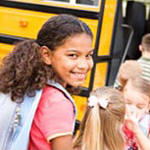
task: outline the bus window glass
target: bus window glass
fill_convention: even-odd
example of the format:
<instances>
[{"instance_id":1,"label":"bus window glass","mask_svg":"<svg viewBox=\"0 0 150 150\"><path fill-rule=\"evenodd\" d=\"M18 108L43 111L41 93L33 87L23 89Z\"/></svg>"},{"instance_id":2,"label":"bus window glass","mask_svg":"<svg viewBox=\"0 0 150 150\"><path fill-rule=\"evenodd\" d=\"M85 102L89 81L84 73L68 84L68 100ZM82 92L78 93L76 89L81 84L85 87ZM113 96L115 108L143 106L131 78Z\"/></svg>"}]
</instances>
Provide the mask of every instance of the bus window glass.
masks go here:
<instances>
[{"instance_id":1,"label":"bus window glass","mask_svg":"<svg viewBox=\"0 0 150 150\"><path fill-rule=\"evenodd\" d=\"M76 3L79 4L92 5L98 6L98 0L76 0Z\"/></svg>"},{"instance_id":2,"label":"bus window glass","mask_svg":"<svg viewBox=\"0 0 150 150\"><path fill-rule=\"evenodd\" d=\"M48 2L53 1L54 1L66 3L73 4L80 4L85 5L98 6L99 2L99 0L41 0L44 1L48 1L46 2L50 1Z\"/></svg>"}]
</instances>

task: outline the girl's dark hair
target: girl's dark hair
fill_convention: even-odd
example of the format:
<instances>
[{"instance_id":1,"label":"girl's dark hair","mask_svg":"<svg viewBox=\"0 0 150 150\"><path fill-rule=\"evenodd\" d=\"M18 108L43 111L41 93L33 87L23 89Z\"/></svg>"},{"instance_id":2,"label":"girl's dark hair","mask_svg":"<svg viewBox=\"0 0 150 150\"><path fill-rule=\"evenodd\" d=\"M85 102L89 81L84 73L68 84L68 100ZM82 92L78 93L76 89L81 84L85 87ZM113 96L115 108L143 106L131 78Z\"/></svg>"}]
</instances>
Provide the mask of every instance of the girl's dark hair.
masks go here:
<instances>
[{"instance_id":1,"label":"girl's dark hair","mask_svg":"<svg viewBox=\"0 0 150 150\"><path fill-rule=\"evenodd\" d=\"M92 37L92 33L90 29L85 23L78 19L70 15L62 14L51 18L46 22L45 23L39 32L37 38L37 43L41 46L46 46L51 50L55 50L56 47L61 45L65 42L68 37L76 35L76 34L85 33Z\"/></svg>"},{"instance_id":2,"label":"girl's dark hair","mask_svg":"<svg viewBox=\"0 0 150 150\"><path fill-rule=\"evenodd\" d=\"M2 63L0 67L0 91L6 94L10 93L13 101L22 100L23 100L24 95L26 94L31 97L35 95L35 90L39 90L45 87L48 79L49 80L50 79L59 80L57 76L53 70L51 66L46 65L42 59L41 58L41 54L40 50L41 46L47 46L51 51L55 50L57 46L60 46L65 43L66 40L71 36L82 33L86 33L87 34L92 38L92 33L90 29L85 23L73 16L64 14L60 14L51 18L43 25L38 34L36 40L28 40L21 42L17 44L12 52L5 57L4 58Z\"/></svg>"}]
</instances>

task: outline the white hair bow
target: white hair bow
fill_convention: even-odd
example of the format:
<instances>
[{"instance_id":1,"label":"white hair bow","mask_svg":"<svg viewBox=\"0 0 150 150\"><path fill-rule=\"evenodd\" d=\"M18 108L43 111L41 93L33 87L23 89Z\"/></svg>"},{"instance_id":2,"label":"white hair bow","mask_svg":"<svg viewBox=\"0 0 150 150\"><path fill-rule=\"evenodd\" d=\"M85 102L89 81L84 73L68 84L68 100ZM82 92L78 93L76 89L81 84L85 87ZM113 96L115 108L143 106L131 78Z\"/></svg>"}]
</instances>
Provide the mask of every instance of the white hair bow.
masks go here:
<instances>
[{"instance_id":1,"label":"white hair bow","mask_svg":"<svg viewBox=\"0 0 150 150\"><path fill-rule=\"evenodd\" d=\"M96 106L98 103L102 108L106 109L108 105L108 100L104 99L100 99L102 98L98 99L95 95L94 97L93 95L89 97L88 100L88 106L93 107L91 106Z\"/></svg>"}]
</instances>

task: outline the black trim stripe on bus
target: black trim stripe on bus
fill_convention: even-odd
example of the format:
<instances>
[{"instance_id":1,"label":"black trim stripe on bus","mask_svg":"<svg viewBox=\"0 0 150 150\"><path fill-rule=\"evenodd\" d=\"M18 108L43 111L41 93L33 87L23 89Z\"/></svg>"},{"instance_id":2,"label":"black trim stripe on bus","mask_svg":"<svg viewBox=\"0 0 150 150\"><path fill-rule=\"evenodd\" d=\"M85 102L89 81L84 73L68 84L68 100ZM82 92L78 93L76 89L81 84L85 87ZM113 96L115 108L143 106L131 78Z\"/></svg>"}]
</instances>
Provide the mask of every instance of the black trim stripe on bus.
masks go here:
<instances>
[{"instance_id":1,"label":"black trim stripe on bus","mask_svg":"<svg viewBox=\"0 0 150 150\"><path fill-rule=\"evenodd\" d=\"M11 44L11 45L15 43L20 42L24 40L28 40L30 39L28 38L18 37L16 36L8 35L0 34L0 43ZM101 56L97 56L95 60L95 63L104 62L108 60L111 60L113 58L111 56L107 55L103 55ZM31 40L35 40L33 39L31 39L30 37Z\"/></svg>"},{"instance_id":2,"label":"black trim stripe on bus","mask_svg":"<svg viewBox=\"0 0 150 150\"><path fill-rule=\"evenodd\" d=\"M80 17L92 19L98 19L98 17L99 13L97 12L90 11L84 10L73 9L69 8L65 8L56 6L52 6L39 4L32 3L18 2L14 1L0 0L0 6L3 6L13 8L17 8L27 10L37 11L51 13L57 14L64 13L75 15L75 16Z\"/></svg>"},{"instance_id":3,"label":"black trim stripe on bus","mask_svg":"<svg viewBox=\"0 0 150 150\"><path fill-rule=\"evenodd\" d=\"M112 39L110 49L110 55L113 59L113 54L115 39L117 27L117 23L119 14L119 9L121 6L121 0L118 0L117 2L117 6L115 7L117 7L115 15L114 24L113 30L112 33ZM113 60L109 61L109 63L106 75L106 86L108 86L110 75L110 73L112 65L112 61Z\"/></svg>"},{"instance_id":4,"label":"black trim stripe on bus","mask_svg":"<svg viewBox=\"0 0 150 150\"><path fill-rule=\"evenodd\" d=\"M23 38L15 36L6 35L2 34L0 34L0 43L13 44L17 42L23 41L24 40L28 38Z\"/></svg>"},{"instance_id":5,"label":"black trim stripe on bus","mask_svg":"<svg viewBox=\"0 0 150 150\"><path fill-rule=\"evenodd\" d=\"M105 1L107 0L102 0L101 3L100 12L99 10L98 24L98 28L96 36L96 41L94 51L93 57L94 63L94 65L92 69L90 79L89 88L89 92L93 89L94 79L96 68L97 61L98 63L101 59L101 57L98 57L98 52L100 37L101 32L103 17L105 5Z\"/></svg>"},{"instance_id":6,"label":"black trim stripe on bus","mask_svg":"<svg viewBox=\"0 0 150 150\"><path fill-rule=\"evenodd\" d=\"M79 96L86 97L90 96L89 95L89 91L88 88L83 87L81 89L81 93L77 95Z\"/></svg>"}]
</instances>

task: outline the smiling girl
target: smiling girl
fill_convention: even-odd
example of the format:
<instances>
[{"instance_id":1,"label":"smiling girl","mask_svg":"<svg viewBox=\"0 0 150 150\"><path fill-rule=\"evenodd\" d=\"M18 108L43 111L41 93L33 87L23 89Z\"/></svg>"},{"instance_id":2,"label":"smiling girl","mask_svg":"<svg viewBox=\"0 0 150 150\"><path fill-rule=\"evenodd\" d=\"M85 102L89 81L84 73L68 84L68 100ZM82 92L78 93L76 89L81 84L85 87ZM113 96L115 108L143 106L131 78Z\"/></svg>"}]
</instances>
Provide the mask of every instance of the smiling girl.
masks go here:
<instances>
[{"instance_id":1,"label":"smiling girl","mask_svg":"<svg viewBox=\"0 0 150 150\"><path fill-rule=\"evenodd\" d=\"M35 150L47 149L45 150L56 149L62 150L72 149L72 135L74 128L76 109L74 102L68 91L75 87L81 86L84 82L88 73L91 69L93 65L92 54L93 54L92 45L92 33L89 27L82 21L70 15L61 14L53 17L46 21L46 22L42 27L39 32L36 40L30 40L19 43L9 55L4 58L3 63L0 69L0 90L3 95L3 99L2 104L7 102L5 97L11 97L10 104L15 105L14 110L16 114L11 116L11 125L6 126L6 122L2 119L5 125L4 127L11 131L9 139L6 134L0 135L3 139L4 143L1 149L26 149ZM11 112L6 114L10 116ZM3 111L6 108L2 107ZM8 117L4 114L5 118Z\"/></svg>"}]
</instances>

